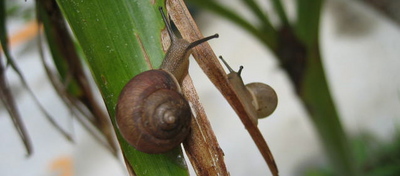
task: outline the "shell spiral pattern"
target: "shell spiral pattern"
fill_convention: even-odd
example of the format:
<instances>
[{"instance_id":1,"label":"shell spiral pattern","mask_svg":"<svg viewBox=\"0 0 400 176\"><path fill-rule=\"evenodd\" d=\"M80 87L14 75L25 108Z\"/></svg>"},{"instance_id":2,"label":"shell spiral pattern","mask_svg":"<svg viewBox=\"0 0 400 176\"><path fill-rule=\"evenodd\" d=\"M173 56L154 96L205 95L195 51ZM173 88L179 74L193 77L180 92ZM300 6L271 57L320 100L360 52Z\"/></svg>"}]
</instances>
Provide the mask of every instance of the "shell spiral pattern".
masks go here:
<instances>
[{"instance_id":1,"label":"shell spiral pattern","mask_svg":"<svg viewBox=\"0 0 400 176\"><path fill-rule=\"evenodd\" d=\"M127 140L129 144L133 146L138 150L147 153L164 153L178 146L186 137L190 131L191 111L189 104L185 98L181 95L179 85L173 75L168 72L161 70L149 70L138 75L128 82L122 91L117 106L116 115L117 123L123 137Z\"/></svg>"}]
</instances>

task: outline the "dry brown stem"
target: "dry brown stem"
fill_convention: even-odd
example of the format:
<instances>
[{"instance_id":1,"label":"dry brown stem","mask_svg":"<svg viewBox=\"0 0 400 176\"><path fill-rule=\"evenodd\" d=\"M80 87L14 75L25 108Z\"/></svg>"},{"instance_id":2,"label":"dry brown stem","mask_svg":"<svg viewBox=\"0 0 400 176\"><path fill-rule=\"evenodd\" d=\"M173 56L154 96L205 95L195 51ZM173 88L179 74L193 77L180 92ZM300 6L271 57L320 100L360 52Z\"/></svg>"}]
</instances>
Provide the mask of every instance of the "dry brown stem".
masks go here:
<instances>
[{"instance_id":1,"label":"dry brown stem","mask_svg":"<svg viewBox=\"0 0 400 176\"><path fill-rule=\"evenodd\" d=\"M238 115L245 127L248 131L256 144L263 157L267 163L271 171L274 176L278 175L278 170L273 157L266 142L256 124L253 123L249 115L234 88L229 83L226 74L213 51L208 43L205 43L193 48L193 55L197 62L204 72L212 82L220 91ZM190 14L185 4L182 0L167 0L167 10L173 21L179 30L183 38L189 41L194 41L203 37L196 24ZM194 166L198 175L203 175L202 169L209 167L210 158L203 158L206 151L199 150L201 151L194 151L186 149L186 148L195 147L204 140L193 138L193 135L192 138L187 140L185 144L185 148L188 152L189 158ZM213 131L201 122L200 124L194 124L194 126L193 133L197 130L202 130ZM220 149L218 145L214 146L211 146L210 151L220 155L223 154ZM185 95L189 92L187 82L185 82L183 87ZM211 159L214 161L218 158L223 158L220 156ZM189 152L199 152L196 155ZM226 171L223 175L229 174ZM190 157L191 155L196 157L194 158ZM221 164L219 161L215 164ZM221 166L213 166L217 168ZM224 163L223 166L225 168Z\"/></svg>"}]
</instances>

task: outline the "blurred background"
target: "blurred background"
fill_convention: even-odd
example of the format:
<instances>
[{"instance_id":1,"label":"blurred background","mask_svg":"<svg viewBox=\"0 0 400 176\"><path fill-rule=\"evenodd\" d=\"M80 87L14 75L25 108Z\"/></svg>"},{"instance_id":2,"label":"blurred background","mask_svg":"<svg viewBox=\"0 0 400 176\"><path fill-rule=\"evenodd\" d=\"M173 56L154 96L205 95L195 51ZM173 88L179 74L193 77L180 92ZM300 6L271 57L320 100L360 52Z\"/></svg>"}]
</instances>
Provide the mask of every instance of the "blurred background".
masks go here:
<instances>
[{"instance_id":1,"label":"blurred background","mask_svg":"<svg viewBox=\"0 0 400 176\"><path fill-rule=\"evenodd\" d=\"M372 165L390 166L390 170L381 175L392 175L400 170L399 138L400 108L400 13L383 13L366 0L326 0L320 18L320 50L329 87L344 130L359 160L366 160ZM37 30L30 21L35 17L21 17L33 10L33 2L20 2L17 7L27 11L7 20L7 26L10 36L11 51L29 85L40 102L50 114L58 118L56 122L73 134L74 143L67 141L43 116L30 95L22 86L17 74L10 69L6 70L9 85L16 99L19 111L31 138L34 151L28 158L25 154L25 149L14 127L6 109L0 105L0 175L11 176L102 175L127 175L123 162L115 158L104 146L100 145L76 120L70 118L71 113L58 96L47 77L40 59L37 47ZM222 55L235 71L243 64L242 76L245 83L262 82L271 85L278 94L279 102L277 109L270 117L260 120L258 126L266 139L274 156L281 174L285 176L332 174L328 159L317 131L286 72L281 69L281 65L272 52L253 36L227 19L196 7L196 20L204 35L219 33L220 38L209 42L218 56ZM226 164L231 175L269 175L270 171L241 122L224 98L208 79L193 59L191 59L190 72L214 131L225 155ZM220 0L221 4L237 12L244 18L251 22L258 21L240 1ZM274 9L269 1L257 1L262 8L271 11L270 19L273 24L279 23L279 17L273 13ZM295 3L291 0L285 0L284 3L289 20L295 19ZM400 7L400 3L395 0L386 3L392 3L389 8ZM48 48L44 48L46 57L50 58ZM383 164L370 158L380 159L382 156ZM98 102L103 101L97 93Z\"/></svg>"}]
</instances>

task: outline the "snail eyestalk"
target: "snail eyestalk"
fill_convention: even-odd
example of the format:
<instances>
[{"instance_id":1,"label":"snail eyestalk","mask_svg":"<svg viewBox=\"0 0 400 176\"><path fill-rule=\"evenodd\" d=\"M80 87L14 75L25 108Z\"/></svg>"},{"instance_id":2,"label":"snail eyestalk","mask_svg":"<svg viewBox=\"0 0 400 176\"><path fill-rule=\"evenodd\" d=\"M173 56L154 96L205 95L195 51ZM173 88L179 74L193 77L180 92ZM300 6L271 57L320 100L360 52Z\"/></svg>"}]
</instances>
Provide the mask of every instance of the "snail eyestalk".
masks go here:
<instances>
[{"instance_id":1,"label":"snail eyestalk","mask_svg":"<svg viewBox=\"0 0 400 176\"><path fill-rule=\"evenodd\" d=\"M168 49L165 56L163 61L159 69L165 70L173 74L177 80L180 85L185 77L188 73L189 63L189 56L191 53L191 49L196 46L209 40L218 37L218 34L206 37L195 41L191 43L184 39L176 37L171 28L169 22L166 17L161 7L159 9L162 17L166 26L171 40L171 44Z\"/></svg>"},{"instance_id":2,"label":"snail eyestalk","mask_svg":"<svg viewBox=\"0 0 400 176\"><path fill-rule=\"evenodd\" d=\"M241 76L241 73L244 67L242 66L240 66L238 71L238 75Z\"/></svg>"},{"instance_id":3,"label":"snail eyestalk","mask_svg":"<svg viewBox=\"0 0 400 176\"><path fill-rule=\"evenodd\" d=\"M223 58L224 57L220 56L219 57L224 64L227 68L229 71L229 72L233 73L231 72L235 72Z\"/></svg>"},{"instance_id":4,"label":"snail eyestalk","mask_svg":"<svg viewBox=\"0 0 400 176\"><path fill-rule=\"evenodd\" d=\"M189 50L196 46L209 40L214 38L218 38L219 36L218 34L214 34L214 35L203 38L193 42L189 44L189 45L186 50Z\"/></svg>"},{"instance_id":5,"label":"snail eyestalk","mask_svg":"<svg viewBox=\"0 0 400 176\"><path fill-rule=\"evenodd\" d=\"M169 34L170 38L171 36L171 41L173 41L177 39L177 38L173 32L172 28L166 16L163 11L163 8L161 7L159 7L159 10L162 16L164 22L167 28L167 30Z\"/></svg>"}]
</instances>

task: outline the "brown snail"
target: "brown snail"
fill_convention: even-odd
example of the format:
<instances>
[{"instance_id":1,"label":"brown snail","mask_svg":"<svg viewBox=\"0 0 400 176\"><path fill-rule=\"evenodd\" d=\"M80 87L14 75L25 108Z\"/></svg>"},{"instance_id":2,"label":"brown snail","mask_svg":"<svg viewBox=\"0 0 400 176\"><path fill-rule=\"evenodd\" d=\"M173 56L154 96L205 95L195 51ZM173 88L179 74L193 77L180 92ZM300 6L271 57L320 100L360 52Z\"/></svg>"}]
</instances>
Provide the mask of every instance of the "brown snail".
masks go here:
<instances>
[{"instance_id":1,"label":"brown snail","mask_svg":"<svg viewBox=\"0 0 400 176\"><path fill-rule=\"evenodd\" d=\"M267 117L273 113L277 106L278 99L276 93L272 87L266 84L258 82L251 83L244 85L243 81L241 77L241 73L243 68L241 65L237 73L234 71L220 55L219 57L228 69L230 73L227 76L229 81L231 85L238 94L246 109L250 114L251 120L256 124L258 123L258 119Z\"/></svg>"},{"instance_id":2,"label":"brown snail","mask_svg":"<svg viewBox=\"0 0 400 176\"><path fill-rule=\"evenodd\" d=\"M196 41L191 43L181 38L175 36L165 16L161 7L159 9L171 39L171 44L159 69L149 70L137 75L127 83L120 94L116 109L116 118L117 124L122 135L127 142L138 150L147 153L164 153L178 146L186 137L190 131L190 125L192 113L188 102L181 93L180 85L184 77L187 75L189 62L188 58L191 53L192 48L204 42L213 38L218 38L217 34Z\"/></svg>"}]
</instances>

